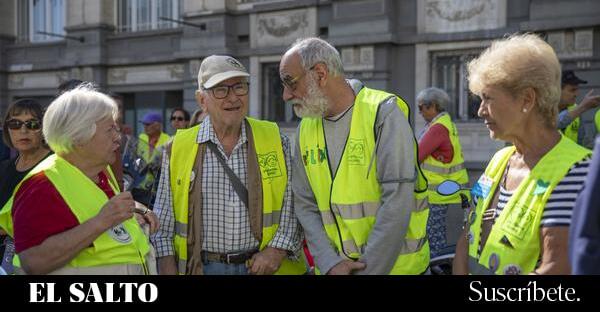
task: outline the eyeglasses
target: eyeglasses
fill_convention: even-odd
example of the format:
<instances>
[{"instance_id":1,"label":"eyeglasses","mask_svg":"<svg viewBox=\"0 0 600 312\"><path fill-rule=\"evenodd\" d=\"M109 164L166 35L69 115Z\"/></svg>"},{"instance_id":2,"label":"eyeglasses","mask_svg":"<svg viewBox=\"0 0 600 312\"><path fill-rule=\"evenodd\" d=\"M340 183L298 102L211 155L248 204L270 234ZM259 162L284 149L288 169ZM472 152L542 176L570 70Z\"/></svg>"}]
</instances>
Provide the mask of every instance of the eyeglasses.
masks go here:
<instances>
[{"instance_id":1,"label":"eyeglasses","mask_svg":"<svg viewBox=\"0 0 600 312\"><path fill-rule=\"evenodd\" d=\"M7 121L7 127L12 130L17 130L21 129L24 124L28 130L39 131L41 128L41 123L39 120L35 119L31 119L24 122L20 120L16 119L12 119Z\"/></svg>"},{"instance_id":2,"label":"eyeglasses","mask_svg":"<svg viewBox=\"0 0 600 312\"><path fill-rule=\"evenodd\" d=\"M169 119L172 121L176 120L179 121L184 121L185 119L184 117L178 116L173 116Z\"/></svg>"},{"instance_id":3,"label":"eyeglasses","mask_svg":"<svg viewBox=\"0 0 600 312\"><path fill-rule=\"evenodd\" d=\"M286 86L290 91L294 92L296 90L298 81L304 77L307 73L309 71L313 70L317 64L316 64L311 67L310 67L308 71L305 71L297 77L293 78L290 76L286 76L280 79L285 88Z\"/></svg>"},{"instance_id":4,"label":"eyeglasses","mask_svg":"<svg viewBox=\"0 0 600 312\"><path fill-rule=\"evenodd\" d=\"M241 82L233 85L227 86L229 85L222 85L218 86L208 89L212 92L213 96L217 99L223 99L227 97L229 93L229 90L232 89L234 94L238 96L243 96L248 94L249 88L249 83L245 82Z\"/></svg>"}]
</instances>

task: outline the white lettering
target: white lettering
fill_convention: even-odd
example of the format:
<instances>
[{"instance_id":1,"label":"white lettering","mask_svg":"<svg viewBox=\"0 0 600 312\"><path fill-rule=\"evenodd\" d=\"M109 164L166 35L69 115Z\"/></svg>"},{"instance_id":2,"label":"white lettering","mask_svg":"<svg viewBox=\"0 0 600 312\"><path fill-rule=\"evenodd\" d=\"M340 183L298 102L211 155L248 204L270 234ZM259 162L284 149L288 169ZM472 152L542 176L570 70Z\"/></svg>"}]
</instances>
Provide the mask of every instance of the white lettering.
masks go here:
<instances>
[{"instance_id":1,"label":"white lettering","mask_svg":"<svg viewBox=\"0 0 600 312\"><path fill-rule=\"evenodd\" d=\"M54 303L63 301L61 297L55 298L55 283L29 283L30 287L30 302L43 302ZM48 296L44 296L42 291L45 287L47 289L46 294ZM40 288L37 287L40 286Z\"/></svg>"},{"instance_id":2,"label":"white lettering","mask_svg":"<svg viewBox=\"0 0 600 312\"><path fill-rule=\"evenodd\" d=\"M90 287L88 290L87 295L85 299L85 302L91 302L90 299L91 296L94 300L93 302L103 302L103 300L101 292L97 284L98 283L90 283Z\"/></svg>"},{"instance_id":3,"label":"white lettering","mask_svg":"<svg viewBox=\"0 0 600 312\"><path fill-rule=\"evenodd\" d=\"M570 299L569 296L571 295L575 295L575 289L573 288L567 288L565 291L565 297L566 301L572 302L575 301L580 301L580 299L578 298L574 298Z\"/></svg>"},{"instance_id":4,"label":"white lettering","mask_svg":"<svg viewBox=\"0 0 600 312\"><path fill-rule=\"evenodd\" d=\"M479 296L479 298L477 299L472 299L469 295L469 301L479 301L481 300L483 295L482 294L479 290L473 287L476 282L479 286L481 286L481 282L479 281L474 281L470 283L470 287L471 291L472 291L478 294Z\"/></svg>"},{"instance_id":5,"label":"white lettering","mask_svg":"<svg viewBox=\"0 0 600 312\"><path fill-rule=\"evenodd\" d=\"M155 284L148 283L144 283L139 286L138 291L138 298L143 302L155 302L158 297L158 289ZM149 298L146 295L147 292L146 289L149 288L150 295Z\"/></svg>"},{"instance_id":6,"label":"white lettering","mask_svg":"<svg viewBox=\"0 0 600 312\"><path fill-rule=\"evenodd\" d=\"M117 300L114 300L114 283L106 283L106 302L112 303L115 302L120 302L120 298L118 295Z\"/></svg>"},{"instance_id":7,"label":"white lettering","mask_svg":"<svg viewBox=\"0 0 600 312\"><path fill-rule=\"evenodd\" d=\"M83 302L84 298L85 298L85 294L82 289L83 289L83 284L81 283L73 283L75 284L71 284L69 289L71 294L70 301L71 302ZM74 295L77 299L73 298Z\"/></svg>"},{"instance_id":8,"label":"white lettering","mask_svg":"<svg viewBox=\"0 0 600 312\"><path fill-rule=\"evenodd\" d=\"M125 297L124 302L128 302L129 303L133 302L132 295L132 290L134 286L137 287L137 283L120 283L119 286L122 290L123 286L125 286Z\"/></svg>"},{"instance_id":9,"label":"white lettering","mask_svg":"<svg viewBox=\"0 0 600 312\"><path fill-rule=\"evenodd\" d=\"M38 290L38 286L42 286L42 289L45 284L43 283L29 283L30 287L30 301L28 302L45 302L44 297L40 295L42 295L42 290Z\"/></svg>"},{"instance_id":10,"label":"white lettering","mask_svg":"<svg viewBox=\"0 0 600 312\"><path fill-rule=\"evenodd\" d=\"M524 287L511 287L507 288L503 287L487 287L480 281L473 281L469 284L470 290L474 294L470 294L468 298L471 302L477 301L494 302L503 302L507 301L512 302L539 302L546 301L550 302L579 301L582 299L575 297L575 289L571 288L563 288L561 284L556 287L551 287L543 288L537 286L537 281L531 281Z\"/></svg>"}]
</instances>

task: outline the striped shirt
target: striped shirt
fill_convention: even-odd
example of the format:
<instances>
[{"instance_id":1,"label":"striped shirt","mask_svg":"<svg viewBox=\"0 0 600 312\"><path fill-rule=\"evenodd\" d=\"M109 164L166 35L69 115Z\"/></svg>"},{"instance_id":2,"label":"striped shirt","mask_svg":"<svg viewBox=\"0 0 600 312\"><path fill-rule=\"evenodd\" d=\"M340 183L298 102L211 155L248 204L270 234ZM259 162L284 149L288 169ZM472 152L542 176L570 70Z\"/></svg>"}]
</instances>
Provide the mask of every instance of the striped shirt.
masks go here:
<instances>
[{"instance_id":1,"label":"striped shirt","mask_svg":"<svg viewBox=\"0 0 600 312\"><path fill-rule=\"evenodd\" d=\"M574 164L563 179L557 185L552 192L544 208L541 219L540 227L570 226L573 209L578 195L582 189L587 175L590 163L590 157ZM515 191L508 191L502 186L500 186L498 204L494 210L490 209L485 211L483 216L483 220L489 220L492 218L496 221ZM480 254L483 248L481 239L478 248ZM472 197L475 207L477 204L478 197Z\"/></svg>"},{"instance_id":2,"label":"striped shirt","mask_svg":"<svg viewBox=\"0 0 600 312\"><path fill-rule=\"evenodd\" d=\"M202 250L218 253L229 253L249 250L258 248L259 243L252 234L249 221L248 210L239 198L222 166L211 149L206 149L203 165L202 174L203 239ZM169 157L165 156L162 161L162 169L154 211L158 216L160 224L159 230L152 238L158 257L174 255L173 242L175 220L172 205L169 172ZM293 252L297 252L301 246L302 231L294 214L291 187L291 175L290 143L286 135L281 137L288 175L288 180L278 230L268 246ZM197 143L214 142L225 159L227 164L247 187L247 157L248 149L247 145L246 127L241 127L240 137L230 156L226 156L222 145L219 141L213 128L208 116L200 126L197 138Z\"/></svg>"},{"instance_id":3,"label":"striped shirt","mask_svg":"<svg viewBox=\"0 0 600 312\"><path fill-rule=\"evenodd\" d=\"M571 223L571 216L577 197L582 189L590 164L590 159L587 158L573 165L565 177L557 185L550 195L543 212L541 219L540 227L563 226L569 226ZM497 208L493 210L489 210L484 213L483 219L488 220L493 217L495 222L515 191L508 191L501 185ZM473 197L475 207L477 204L477 197Z\"/></svg>"}]
</instances>

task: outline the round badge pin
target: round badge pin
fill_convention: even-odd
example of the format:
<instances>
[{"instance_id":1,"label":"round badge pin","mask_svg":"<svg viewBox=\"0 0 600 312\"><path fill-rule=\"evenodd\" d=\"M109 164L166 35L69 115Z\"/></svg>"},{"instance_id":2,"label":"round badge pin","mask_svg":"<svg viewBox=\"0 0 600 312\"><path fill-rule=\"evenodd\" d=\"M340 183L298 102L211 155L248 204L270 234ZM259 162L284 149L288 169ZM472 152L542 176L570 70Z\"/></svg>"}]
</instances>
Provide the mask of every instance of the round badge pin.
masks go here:
<instances>
[{"instance_id":1,"label":"round badge pin","mask_svg":"<svg viewBox=\"0 0 600 312\"><path fill-rule=\"evenodd\" d=\"M495 271L498 269L499 263L499 257L496 253L492 253L489 258L488 265L489 269L494 272Z\"/></svg>"},{"instance_id":2,"label":"round badge pin","mask_svg":"<svg viewBox=\"0 0 600 312\"><path fill-rule=\"evenodd\" d=\"M520 266L519 266L515 264L510 264L506 266L503 271L504 275L517 275L521 274L522 270L521 270Z\"/></svg>"},{"instance_id":3,"label":"round badge pin","mask_svg":"<svg viewBox=\"0 0 600 312\"><path fill-rule=\"evenodd\" d=\"M125 228L123 224L119 224L107 230L109 236L115 240L121 243L125 244L131 242L132 239L131 236Z\"/></svg>"}]
</instances>

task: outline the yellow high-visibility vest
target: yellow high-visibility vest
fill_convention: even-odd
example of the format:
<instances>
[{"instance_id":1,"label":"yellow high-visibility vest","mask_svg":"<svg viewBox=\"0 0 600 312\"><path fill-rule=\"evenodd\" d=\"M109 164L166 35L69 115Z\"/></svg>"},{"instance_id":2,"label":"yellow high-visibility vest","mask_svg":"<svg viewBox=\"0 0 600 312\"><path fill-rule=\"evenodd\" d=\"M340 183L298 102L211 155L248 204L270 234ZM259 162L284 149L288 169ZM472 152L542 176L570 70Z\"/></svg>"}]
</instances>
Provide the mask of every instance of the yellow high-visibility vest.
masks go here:
<instances>
[{"instance_id":1,"label":"yellow high-visibility vest","mask_svg":"<svg viewBox=\"0 0 600 312\"><path fill-rule=\"evenodd\" d=\"M435 159L431 154L425 158L421 167L428 181L429 197L429 203L434 204L442 204L461 203L460 193L462 193L470 199L469 191L462 191L449 196L444 196L437 193L437 188L439 184L446 180L452 180L458 183L466 189L468 186L468 176L467 171L464 167L464 160L457 130L455 125L447 112L442 112L432 120L429 127L439 124L445 127L448 131L453 150L453 157L450 163L444 163Z\"/></svg>"},{"instance_id":2,"label":"yellow high-visibility vest","mask_svg":"<svg viewBox=\"0 0 600 312\"><path fill-rule=\"evenodd\" d=\"M478 249L480 244L482 219L483 213L491 203L510 157L516 150L514 146L504 148L495 154L478 183L474 188L474 196L478 196L479 200L476 209L469 216L470 229L468 235L469 273L474 274L528 274L534 270L540 256L540 228L541 218L548 199L557 185L564 177L573 165L591 154L589 150L562 136L561 141L544 155L514 192L494 224L479 256Z\"/></svg>"},{"instance_id":3,"label":"yellow high-visibility vest","mask_svg":"<svg viewBox=\"0 0 600 312\"><path fill-rule=\"evenodd\" d=\"M14 197L22 184L34 175L42 171L56 189L81 224L96 216L107 201L109 200L107 196L93 181L83 174L80 170L58 155L54 154L47 158L30 171L14 190L13 194L0 213L0 226L5 229L10 236L14 235L11 214ZM131 218L119 225L107 230L94 240L92 246L85 248L67 264L67 267L90 267L123 264L134 264L145 265L145 257L150 248L147 239L135 218ZM109 182L111 187L115 194L119 194L119 188L111 169L106 167L110 177ZM15 264L19 266L18 258L15 256Z\"/></svg>"},{"instance_id":4,"label":"yellow high-visibility vest","mask_svg":"<svg viewBox=\"0 0 600 312\"><path fill-rule=\"evenodd\" d=\"M161 156L160 154L162 151L161 147L168 143L170 139L170 136L166 134L161 132L158 140L151 154L150 151L149 136L145 133L141 133L138 138L137 151L138 155L142 157L146 164L150 163ZM155 179L151 172L148 172L140 184L141 188L148 190L150 186L151 186Z\"/></svg>"},{"instance_id":5,"label":"yellow high-visibility vest","mask_svg":"<svg viewBox=\"0 0 600 312\"><path fill-rule=\"evenodd\" d=\"M381 203L381 188L377 180L377 171L376 160L371 158L376 145L374 128L379 105L392 97L396 99L397 104L408 120L408 105L398 97L392 94L363 87L356 97L353 110L349 136L336 175L332 176L328 161L322 118L303 118L300 125L299 142L305 170L312 190L315 196L328 237L340 255L350 259L358 259L363 251L375 222L376 213ZM410 219L403 246L393 267L389 274L419 274L425 272L429 262L429 247L426 234L426 227L429 211L427 203L427 182L419 167L416 152L416 140L414 140L415 152L415 168L417 175L414 192L416 204L415 210L411 212Z\"/></svg>"},{"instance_id":6,"label":"yellow high-visibility vest","mask_svg":"<svg viewBox=\"0 0 600 312\"><path fill-rule=\"evenodd\" d=\"M565 136L573 141L573 142L578 143L578 135L580 124L580 119L581 118L577 117L564 129L560 130ZM567 108L569 112L575 109L577 107L576 103L568 106L568 108Z\"/></svg>"},{"instance_id":7,"label":"yellow high-visibility vest","mask_svg":"<svg viewBox=\"0 0 600 312\"><path fill-rule=\"evenodd\" d=\"M249 124L253 138L260 170L261 178L263 207L262 238L259 249L264 249L273 238L279 226L280 215L287 183L287 170L278 125L272 122L263 121L247 117L246 120ZM170 158L170 180L175 218L175 227L174 246L179 274L185 274L188 256L187 249L187 233L189 202L189 195L191 175L198 150L198 144L196 140L200 125L191 128L179 130L174 138ZM292 261L286 257L276 274L302 274L306 272L305 264L301 261Z\"/></svg>"}]
</instances>

